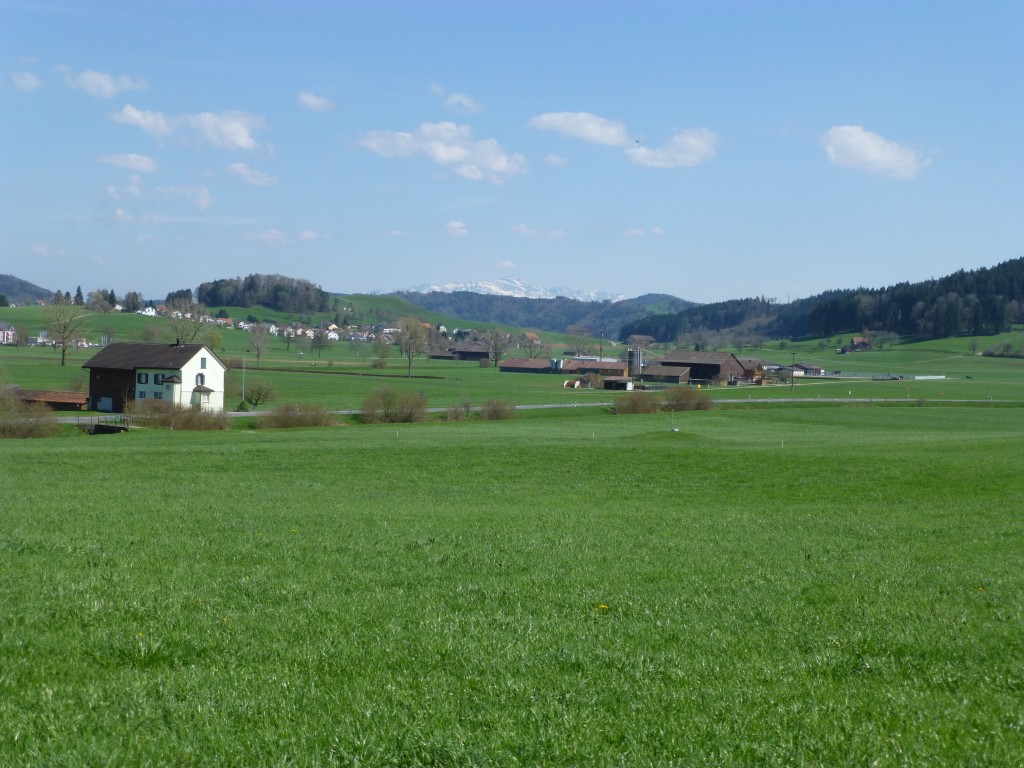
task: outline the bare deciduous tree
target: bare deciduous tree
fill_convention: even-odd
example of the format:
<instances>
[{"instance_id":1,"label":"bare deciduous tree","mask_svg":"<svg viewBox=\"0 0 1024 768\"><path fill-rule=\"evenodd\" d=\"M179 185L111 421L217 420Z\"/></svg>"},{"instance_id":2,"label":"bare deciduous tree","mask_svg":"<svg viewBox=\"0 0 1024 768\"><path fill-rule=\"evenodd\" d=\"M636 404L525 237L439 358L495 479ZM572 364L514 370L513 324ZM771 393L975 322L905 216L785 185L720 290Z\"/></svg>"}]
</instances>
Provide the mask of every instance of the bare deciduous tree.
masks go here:
<instances>
[{"instance_id":1,"label":"bare deciduous tree","mask_svg":"<svg viewBox=\"0 0 1024 768\"><path fill-rule=\"evenodd\" d=\"M496 327L490 329L485 336L487 342L490 357L493 361L494 366L497 367L500 361L512 343L512 339L511 334Z\"/></svg>"},{"instance_id":2,"label":"bare deciduous tree","mask_svg":"<svg viewBox=\"0 0 1024 768\"><path fill-rule=\"evenodd\" d=\"M66 357L67 347L79 336L88 313L83 307L77 306L70 300L62 296L58 299L56 293L53 303L49 308L49 331L53 343L61 348L61 367L66 366Z\"/></svg>"},{"instance_id":3,"label":"bare deciduous tree","mask_svg":"<svg viewBox=\"0 0 1024 768\"><path fill-rule=\"evenodd\" d=\"M519 341L519 345L529 359L535 359L544 355L546 346L542 340L536 332L528 331L522 334Z\"/></svg>"},{"instance_id":4,"label":"bare deciduous tree","mask_svg":"<svg viewBox=\"0 0 1024 768\"><path fill-rule=\"evenodd\" d=\"M274 399L276 393L271 383L263 380L257 380L252 382L247 386L244 399L255 409L261 405Z\"/></svg>"},{"instance_id":5,"label":"bare deciduous tree","mask_svg":"<svg viewBox=\"0 0 1024 768\"><path fill-rule=\"evenodd\" d=\"M412 317L404 317L399 320L398 326L397 343L402 353L407 358L407 374L411 379L411 367L414 356L426 350L428 339L427 330L420 321Z\"/></svg>"},{"instance_id":6,"label":"bare deciduous tree","mask_svg":"<svg viewBox=\"0 0 1024 768\"><path fill-rule=\"evenodd\" d=\"M256 355L257 367L260 367L260 360L268 345L269 338L267 326L262 323L255 323L249 328L250 336L250 346Z\"/></svg>"},{"instance_id":7,"label":"bare deciduous tree","mask_svg":"<svg viewBox=\"0 0 1024 768\"><path fill-rule=\"evenodd\" d=\"M392 353L392 347L391 343L383 333L379 332L375 336L373 340L373 346L375 358L372 364L374 368L385 368Z\"/></svg>"},{"instance_id":8,"label":"bare deciduous tree","mask_svg":"<svg viewBox=\"0 0 1024 768\"><path fill-rule=\"evenodd\" d=\"M575 324L568 327L566 331L570 336L574 353L576 356L587 354L592 351L593 347L591 339L586 328L579 324Z\"/></svg>"},{"instance_id":9,"label":"bare deciduous tree","mask_svg":"<svg viewBox=\"0 0 1024 768\"><path fill-rule=\"evenodd\" d=\"M203 343L207 329L207 325L202 319L206 313L205 304L186 298L174 301L168 306L172 328L175 338L184 344Z\"/></svg>"}]
</instances>

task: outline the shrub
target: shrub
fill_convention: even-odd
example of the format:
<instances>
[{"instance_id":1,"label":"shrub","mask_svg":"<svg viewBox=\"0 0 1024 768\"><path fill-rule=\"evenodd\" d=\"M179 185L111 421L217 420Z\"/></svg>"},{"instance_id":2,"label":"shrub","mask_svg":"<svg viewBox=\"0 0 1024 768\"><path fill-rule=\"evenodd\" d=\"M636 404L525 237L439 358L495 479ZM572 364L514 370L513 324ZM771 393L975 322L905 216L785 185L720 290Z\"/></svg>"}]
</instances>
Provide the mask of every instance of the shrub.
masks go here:
<instances>
[{"instance_id":1,"label":"shrub","mask_svg":"<svg viewBox=\"0 0 1024 768\"><path fill-rule=\"evenodd\" d=\"M499 420L510 419L515 416L515 407L506 401L498 399L492 399L485 402L482 406L480 412L481 419L486 420Z\"/></svg>"},{"instance_id":2,"label":"shrub","mask_svg":"<svg viewBox=\"0 0 1024 768\"><path fill-rule=\"evenodd\" d=\"M130 402L125 410L125 414L130 417L133 425L178 430L202 431L207 430L223 430L228 428L227 417L222 411L204 411L198 408L177 406L165 401L152 400Z\"/></svg>"},{"instance_id":3,"label":"shrub","mask_svg":"<svg viewBox=\"0 0 1024 768\"><path fill-rule=\"evenodd\" d=\"M613 406L616 414L644 414L655 413L662 408L663 400L658 394L645 392L634 391L615 398L613 402Z\"/></svg>"},{"instance_id":4,"label":"shrub","mask_svg":"<svg viewBox=\"0 0 1024 768\"><path fill-rule=\"evenodd\" d=\"M12 394L0 394L0 438L28 438L53 436L59 432L60 427L51 410L43 404L24 402Z\"/></svg>"},{"instance_id":5,"label":"shrub","mask_svg":"<svg viewBox=\"0 0 1024 768\"><path fill-rule=\"evenodd\" d=\"M245 400L241 400L236 408L236 411L243 412L250 412L251 408L250 404Z\"/></svg>"},{"instance_id":6,"label":"shrub","mask_svg":"<svg viewBox=\"0 0 1024 768\"><path fill-rule=\"evenodd\" d=\"M461 407L455 406L450 406L446 409L445 416L446 421L451 422L463 421L466 417L466 413Z\"/></svg>"},{"instance_id":7,"label":"shrub","mask_svg":"<svg viewBox=\"0 0 1024 768\"><path fill-rule=\"evenodd\" d=\"M705 393L696 391L689 387L679 386L670 388L664 392L664 402L662 406L663 410L672 412L698 410L709 410L713 405L712 401Z\"/></svg>"},{"instance_id":8,"label":"shrub","mask_svg":"<svg viewBox=\"0 0 1024 768\"><path fill-rule=\"evenodd\" d=\"M309 404L282 404L273 409L267 416L256 420L257 426L271 428L316 427L328 426L334 423L334 417L321 406Z\"/></svg>"},{"instance_id":9,"label":"shrub","mask_svg":"<svg viewBox=\"0 0 1024 768\"><path fill-rule=\"evenodd\" d=\"M364 401L362 410L364 420L370 423L410 423L422 420L425 413L426 401L419 395L411 393L400 393L392 387L383 387L372 392Z\"/></svg>"}]
</instances>

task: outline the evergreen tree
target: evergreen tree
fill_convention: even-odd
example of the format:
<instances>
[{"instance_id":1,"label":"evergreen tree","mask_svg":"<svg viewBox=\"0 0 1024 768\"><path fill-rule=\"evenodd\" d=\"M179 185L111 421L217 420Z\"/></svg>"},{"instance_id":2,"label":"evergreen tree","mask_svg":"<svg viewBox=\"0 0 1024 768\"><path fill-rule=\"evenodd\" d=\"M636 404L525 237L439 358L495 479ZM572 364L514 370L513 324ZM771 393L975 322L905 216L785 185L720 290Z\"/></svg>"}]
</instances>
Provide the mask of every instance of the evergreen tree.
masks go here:
<instances>
[{"instance_id":1,"label":"evergreen tree","mask_svg":"<svg viewBox=\"0 0 1024 768\"><path fill-rule=\"evenodd\" d=\"M74 305L79 306L84 306L84 298L82 290L80 286L78 286L74 297Z\"/></svg>"}]
</instances>

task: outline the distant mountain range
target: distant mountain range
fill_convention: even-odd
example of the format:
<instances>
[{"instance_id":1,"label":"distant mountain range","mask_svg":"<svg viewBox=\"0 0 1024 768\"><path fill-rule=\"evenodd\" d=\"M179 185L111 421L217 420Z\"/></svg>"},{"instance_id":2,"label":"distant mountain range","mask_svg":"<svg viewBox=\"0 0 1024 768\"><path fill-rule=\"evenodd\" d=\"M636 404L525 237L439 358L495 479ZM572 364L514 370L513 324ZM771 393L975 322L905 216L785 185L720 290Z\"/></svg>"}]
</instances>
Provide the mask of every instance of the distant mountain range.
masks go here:
<instances>
[{"instance_id":1,"label":"distant mountain range","mask_svg":"<svg viewBox=\"0 0 1024 768\"><path fill-rule=\"evenodd\" d=\"M401 294L414 293L453 293L466 292L487 295L537 299L552 299L563 297L583 301L619 301L626 297L622 293L618 295L594 291L583 291L564 287L542 288L528 284L518 275L489 281L472 281L460 283L434 284L421 285L396 292Z\"/></svg>"}]
</instances>

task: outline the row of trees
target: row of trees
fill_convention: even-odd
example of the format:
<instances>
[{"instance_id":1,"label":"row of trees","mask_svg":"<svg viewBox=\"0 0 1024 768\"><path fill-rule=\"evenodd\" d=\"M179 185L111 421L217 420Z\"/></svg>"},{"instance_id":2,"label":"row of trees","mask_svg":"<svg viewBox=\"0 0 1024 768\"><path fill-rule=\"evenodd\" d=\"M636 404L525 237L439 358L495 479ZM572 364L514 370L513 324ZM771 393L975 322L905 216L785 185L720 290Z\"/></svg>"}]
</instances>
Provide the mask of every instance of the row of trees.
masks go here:
<instances>
[{"instance_id":1,"label":"row of trees","mask_svg":"<svg viewBox=\"0 0 1024 768\"><path fill-rule=\"evenodd\" d=\"M102 288L89 292L86 296L82 291L81 286L77 286L74 296L69 292L56 291L51 298L51 305L60 302L70 305L81 307L87 307L94 312L111 312L120 304L122 311L133 312L141 310L144 306L144 300L141 292L129 291L119 300L114 290ZM1 306L5 302L0 302Z\"/></svg>"}]
</instances>

